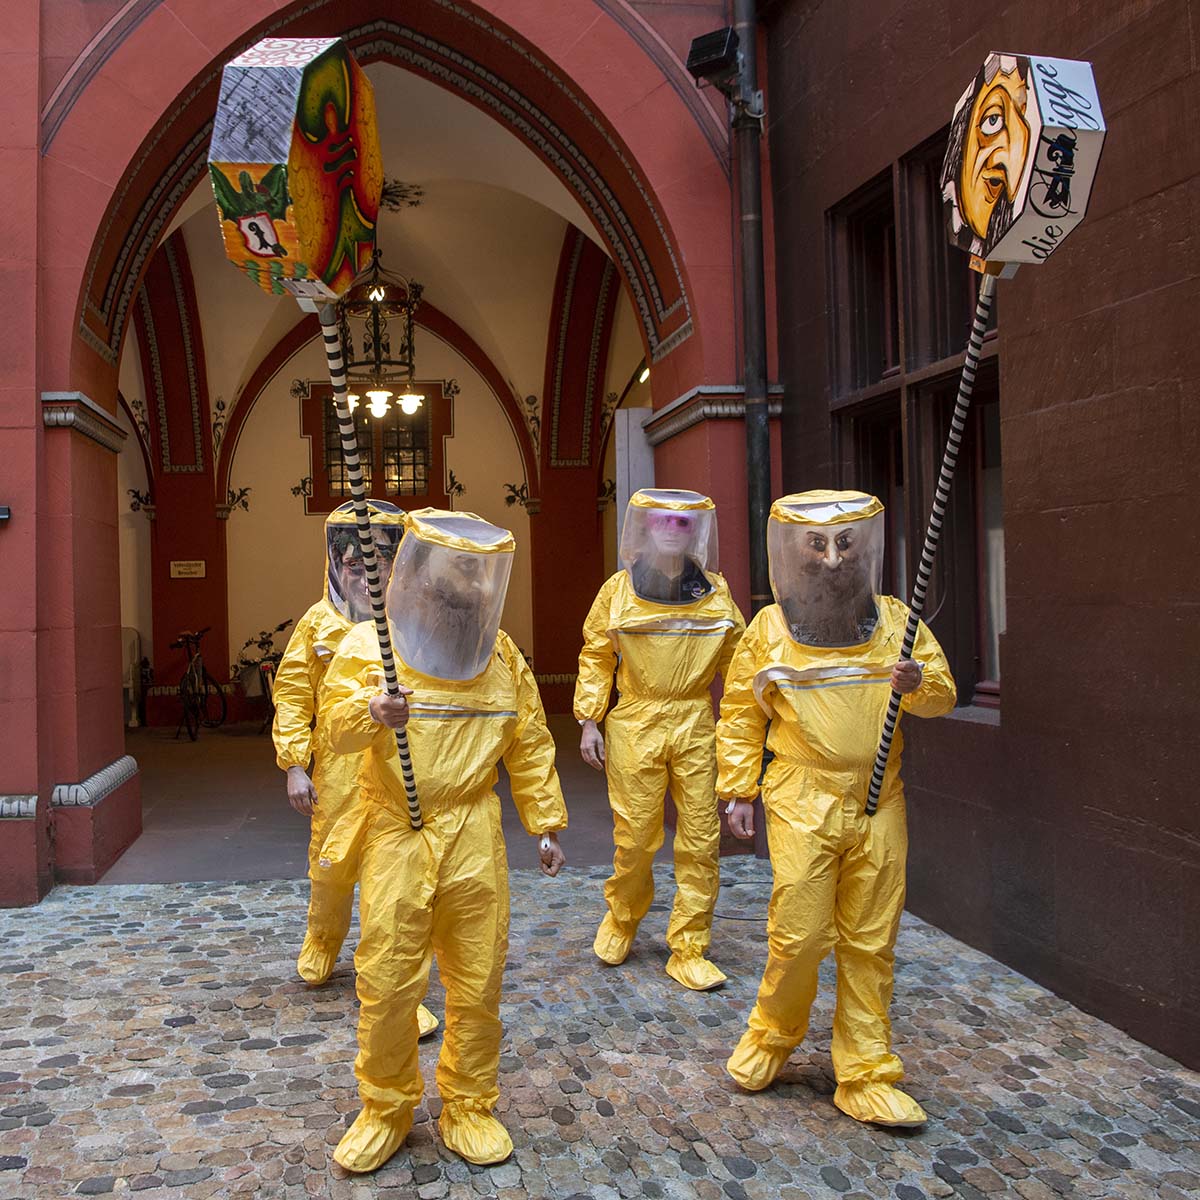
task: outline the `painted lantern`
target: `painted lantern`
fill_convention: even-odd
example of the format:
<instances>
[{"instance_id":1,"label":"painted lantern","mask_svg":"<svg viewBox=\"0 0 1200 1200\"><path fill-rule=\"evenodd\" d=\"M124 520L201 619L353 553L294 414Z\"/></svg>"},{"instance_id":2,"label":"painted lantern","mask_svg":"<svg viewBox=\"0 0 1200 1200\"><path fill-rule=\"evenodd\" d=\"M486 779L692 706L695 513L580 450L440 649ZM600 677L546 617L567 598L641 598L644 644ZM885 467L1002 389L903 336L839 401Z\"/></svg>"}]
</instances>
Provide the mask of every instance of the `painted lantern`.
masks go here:
<instances>
[{"instance_id":1,"label":"painted lantern","mask_svg":"<svg viewBox=\"0 0 1200 1200\"><path fill-rule=\"evenodd\" d=\"M225 66L208 161L227 257L265 291L318 301L338 299L361 268L371 262L383 177L372 85L341 38L269 39L261 41Z\"/></svg>"},{"instance_id":2,"label":"painted lantern","mask_svg":"<svg viewBox=\"0 0 1200 1200\"><path fill-rule=\"evenodd\" d=\"M993 52L959 99L952 119L941 181L950 241L979 259L996 265L1045 261L1085 215L1105 135L1105 126L1089 62Z\"/></svg>"}]
</instances>

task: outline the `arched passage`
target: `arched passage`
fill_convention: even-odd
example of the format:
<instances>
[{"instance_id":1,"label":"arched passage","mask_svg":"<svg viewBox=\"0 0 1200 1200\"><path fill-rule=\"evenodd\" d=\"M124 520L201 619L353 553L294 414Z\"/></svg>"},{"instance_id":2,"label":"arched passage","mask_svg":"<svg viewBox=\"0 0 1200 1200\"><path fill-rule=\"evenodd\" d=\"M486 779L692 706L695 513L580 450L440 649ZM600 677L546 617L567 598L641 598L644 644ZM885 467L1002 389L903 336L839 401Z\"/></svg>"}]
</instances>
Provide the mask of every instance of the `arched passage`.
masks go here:
<instances>
[{"instance_id":1,"label":"arched passage","mask_svg":"<svg viewBox=\"0 0 1200 1200\"><path fill-rule=\"evenodd\" d=\"M586 0L564 0L551 6L492 3L489 11L444 0L419 0L406 7L404 26L382 18L372 0L280 6L261 1L236 8L179 0L167 15L157 7L100 62L79 98L45 130L46 180L78 183L80 159L89 166L90 184L81 206L72 205L74 227L96 231L83 256L76 241L62 247L62 283L78 271L78 325L65 346L59 339L45 347L50 361L99 394L120 349L135 291L152 251L202 174L221 66L232 53L266 33L283 36L329 31L331 20L364 62L389 61L428 78L488 112L547 163L581 207L618 268L639 315L643 340L665 401L691 386L733 377L732 290L727 163L713 143L711 123L665 84L663 70L623 28ZM147 120L111 123L113 98L132 96L144 107ZM590 28L586 54L578 46L580 28ZM180 92L175 81L191 76L191 83ZM196 35L180 38L180 22Z\"/></svg>"},{"instance_id":2,"label":"arched passage","mask_svg":"<svg viewBox=\"0 0 1200 1200\"><path fill-rule=\"evenodd\" d=\"M39 641L37 680L24 681L31 715L16 733L23 746L0 790L24 794L17 811L31 822L21 841L20 896L43 891L55 873L84 880L100 872L137 828L137 780L123 753L120 725L120 629L114 458L122 433L105 414L116 414L120 356L153 254L186 217L200 179L221 64L262 35L343 32L367 64L389 64L463 100L518 141L558 183L549 207L569 211L609 259L634 316L629 324L652 368L651 386L660 405L692 388L733 379L735 356L729 179L723 118L693 91L679 63L679 43L655 31L624 0L565 0L553 5L504 0L484 6L444 0L413 0L399 25L375 0L281 4L266 0L128 0L86 46L68 46L70 20L48 33L38 72L48 81L39 118L22 126L21 139L36 127L38 252L29 269L36 385L23 394L21 416L40 463L26 495L12 496L57 548L42 579L50 617L25 612L29 638L48 619L54 634ZM526 387L501 392L525 424L524 468L541 457ZM93 797L86 813L57 814L59 854L51 848L51 794ZM39 393L71 394L47 434ZM722 5L700 4L696 19L706 27L720 20ZM47 490L47 479L70 483Z\"/></svg>"}]
</instances>

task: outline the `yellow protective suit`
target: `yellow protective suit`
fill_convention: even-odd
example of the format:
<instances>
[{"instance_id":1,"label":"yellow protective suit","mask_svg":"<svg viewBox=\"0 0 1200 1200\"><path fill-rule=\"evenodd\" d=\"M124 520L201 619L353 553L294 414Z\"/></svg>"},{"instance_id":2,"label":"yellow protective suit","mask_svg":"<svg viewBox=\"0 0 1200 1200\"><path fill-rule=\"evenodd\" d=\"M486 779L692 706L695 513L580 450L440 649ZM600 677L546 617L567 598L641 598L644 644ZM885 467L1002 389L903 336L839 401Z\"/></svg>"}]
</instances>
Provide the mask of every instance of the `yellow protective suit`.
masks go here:
<instances>
[{"instance_id":1,"label":"yellow protective suit","mask_svg":"<svg viewBox=\"0 0 1200 1200\"><path fill-rule=\"evenodd\" d=\"M358 757L336 755L329 746L324 722L317 720L317 696L325 671L351 624L324 598L309 609L295 627L276 672L273 694L275 713L272 733L279 767L285 772L295 766L307 771L312 760L312 782L318 798L311 819L309 854L310 901L306 936L298 964L298 973L310 983L321 983L328 977L348 931L353 911L354 878L348 879L348 886L335 886L323 878L317 867L320 848L332 825L355 801L355 779L359 766Z\"/></svg>"},{"instance_id":2,"label":"yellow protective suit","mask_svg":"<svg viewBox=\"0 0 1200 1200\"><path fill-rule=\"evenodd\" d=\"M718 671L724 676L745 624L722 576L709 573L713 591L691 604L661 604L637 596L626 569L605 581L586 618L573 711L577 720L604 720L615 668L620 701L606 719L606 772L614 825L614 865L604 890L608 909L593 946L599 958L614 965L622 962L654 896L652 862L664 839L664 795L669 785L678 816L674 844L676 894L666 936L672 955L666 970L680 983L701 991L723 982L726 977L706 959L719 883L719 817L715 795L714 717L709 689Z\"/></svg>"},{"instance_id":3,"label":"yellow protective suit","mask_svg":"<svg viewBox=\"0 0 1200 1200\"><path fill-rule=\"evenodd\" d=\"M774 755L761 786L774 879L768 917L769 958L746 1032L727 1065L736 1082L753 1091L768 1086L806 1033L821 961L832 948L836 953L838 981L831 1053L839 1086L835 1103L856 1118L890 1124L915 1124L925 1118L914 1101L894 1089L868 1086L897 1082L904 1071L892 1049L888 1010L892 996L894 946L904 902L907 841L904 796L899 775L903 742L898 728L875 817L864 815L867 788L890 692L890 672L898 660L908 613L906 605L892 597L878 597L879 619L871 640L861 646L821 648L798 645L789 635L780 605L768 606L754 618L735 655L726 682L717 733L718 791L723 800L756 796L764 741ZM921 687L903 698L901 712L931 718L951 711L957 695L949 666L933 634L921 623L912 658L924 666Z\"/></svg>"},{"instance_id":4,"label":"yellow protective suit","mask_svg":"<svg viewBox=\"0 0 1200 1200\"><path fill-rule=\"evenodd\" d=\"M456 683L421 675L397 660L400 684L413 690L407 730L424 824L419 832L410 828L394 733L371 718L368 701L380 691L380 660L374 626L360 625L345 638L326 676L322 699L332 746L340 753L363 754L359 782L364 804L338 822L322 850L322 870L334 880L359 862L361 936L355 958L360 1006L356 1073L365 1110L335 1152L336 1160L352 1172L375 1169L402 1143L424 1086L418 1064L416 1015L435 953L446 992L445 1031L435 1077L444 1106L439 1128L446 1145L472 1162L495 1162L511 1153L511 1141L498 1146L477 1118L489 1116L498 1099L501 982L507 949L509 910L506 850L495 786L503 759L522 824L532 836L566 828L567 814L554 764L555 750L533 676L513 641L501 631L486 669L474 679Z\"/></svg>"},{"instance_id":5,"label":"yellow protective suit","mask_svg":"<svg viewBox=\"0 0 1200 1200\"><path fill-rule=\"evenodd\" d=\"M356 777L361 764L359 755L337 755L329 745L326 725L317 710L318 694L327 666L352 623L335 608L329 597L329 583L326 575L324 598L312 606L295 626L276 671L272 695L275 711L272 733L278 767L285 772L294 766L306 771L312 761L311 779L318 799L312 815L309 848L310 901L306 934L297 965L298 974L310 984L322 984L332 972L352 919L355 878L352 873L335 883L317 868L320 848L335 823L356 801ZM437 1028L438 1019L422 1004L419 1016L422 1037ZM388 519L373 510L374 522ZM346 514L337 513L338 520L345 525Z\"/></svg>"}]
</instances>

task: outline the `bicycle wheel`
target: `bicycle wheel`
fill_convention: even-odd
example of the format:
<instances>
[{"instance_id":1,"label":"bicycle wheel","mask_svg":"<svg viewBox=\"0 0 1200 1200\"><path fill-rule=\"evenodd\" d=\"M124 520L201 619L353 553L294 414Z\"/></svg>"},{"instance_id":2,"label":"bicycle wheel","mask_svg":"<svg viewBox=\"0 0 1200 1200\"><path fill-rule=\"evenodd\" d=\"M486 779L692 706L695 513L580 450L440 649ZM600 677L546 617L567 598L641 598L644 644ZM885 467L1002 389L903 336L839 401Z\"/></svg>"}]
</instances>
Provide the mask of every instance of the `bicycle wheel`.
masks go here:
<instances>
[{"instance_id":1,"label":"bicycle wheel","mask_svg":"<svg viewBox=\"0 0 1200 1200\"><path fill-rule=\"evenodd\" d=\"M190 740L195 742L198 736L201 715L199 699L196 693L189 673L180 684L179 692L183 711L183 724L186 729Z\"/></svg>"},{"instance_id":2,"label":"bicycle wheel","mask_svg":"<svg viewBox=\"0 0 1200 1200\"><path fill-rule=\"evenodd\" d=\"M202 674L202 685L198 696L201 715L200 720L207 728L216 728L223 724L227 716L227 701L222 689L205 669Z\"/></svg>"}]
</instances>

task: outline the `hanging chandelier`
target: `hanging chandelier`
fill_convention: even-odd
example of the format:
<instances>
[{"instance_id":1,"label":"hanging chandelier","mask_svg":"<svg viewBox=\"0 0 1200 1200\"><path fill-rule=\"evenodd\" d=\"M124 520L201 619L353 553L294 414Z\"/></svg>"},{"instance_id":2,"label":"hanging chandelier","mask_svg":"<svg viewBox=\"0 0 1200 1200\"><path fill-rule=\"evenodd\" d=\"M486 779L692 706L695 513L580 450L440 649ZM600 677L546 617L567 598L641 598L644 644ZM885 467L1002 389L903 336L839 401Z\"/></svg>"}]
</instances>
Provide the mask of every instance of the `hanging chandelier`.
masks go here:
<instances>
[{"instance_id":1,"label":"hanging chandelier","mask_svg":"<svg viewBox=\"0 0 1200 1200\"><path fill-rule=\"evenodd\" d=\"M349 408L353 411L365 395L368 411L376 418L384 417L394 395L403 413L415 415L425 399L414 387L415 369L414 316L421 302L422 285L383 268L381 264L381 250L376 247L371 262L355 279L337 307L338 320L346 363Z\"/></svg>"}]
</instances>

